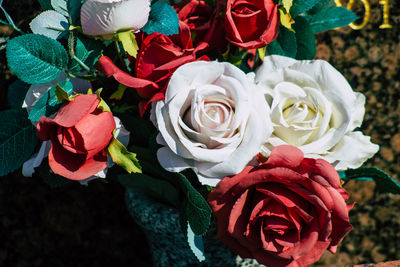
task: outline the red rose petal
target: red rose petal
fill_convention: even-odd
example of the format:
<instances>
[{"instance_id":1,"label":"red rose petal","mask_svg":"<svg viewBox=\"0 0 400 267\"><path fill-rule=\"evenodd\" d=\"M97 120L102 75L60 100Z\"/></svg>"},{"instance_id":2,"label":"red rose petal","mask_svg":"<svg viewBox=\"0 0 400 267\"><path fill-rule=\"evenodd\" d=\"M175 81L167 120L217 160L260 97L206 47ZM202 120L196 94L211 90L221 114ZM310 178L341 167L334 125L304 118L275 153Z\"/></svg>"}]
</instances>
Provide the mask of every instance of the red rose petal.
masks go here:
<instances>
[{"instance_id":1,"label":"red rose petal","mask_svg":"<svg viewBox=\"0 0 400 267\"><path fill-rule=\"evenodd\" d=\"M58 143L58 139L54 137L52 140L52 145L49 154L49 164L54 173L62 176L72 180L82 180L87 178L103 170L107 167L107 156L103 151L91 158L87 158L86 155L79 154L75 154L65 149Z\"/></svg>"},{"instance_id":2,"label":"red rose petal","mask_svg":"<svg viewBox=\"0 0 400 267\"><path fill-rule=\"evenodd\" d=\"M58 111L56 116L53 121L58 125L64 127L71 127L78 123L82 118L96 109L98 104L100 101L95 93L88 95L77 95L74 100L70 102L65 106Z\"/></svg>"},{"instance_id":3,"label":"red rose petal","mask_svg":"<svg viewBox=\"0 0 400 267\"><path fill-rule=\"evenodd\" d=\"M294 168L298 167L301 163L304 158L304 153L299 149L293 146L286 145L282 145L276 147L272 149L271 154L268 159L266 163L272 165L281 167Z\"/></svg>"},{"instance_id":4,"label":"red rose petal","mask_svg":"<svg viewBox=\"0 0 400 267\"><path fill-rule=\"evenodd\" d=\"M74 147L79 149L88 153L87 157L91 157L96 154L100 151L104 149L109 143L113 136L113 131L116 127L114 118L111 112L102 112L95 115L90 113L77 123L73 128L79 135L77 136L82 136L82 142Z\"/></svg>"},{"instance_id":5,"label":"red rose petal","mask_svg":"<svg viewBox=\"0 0 400 267\"><path fill-rule=\"evenodd\" d=\"M129 87L136 88L142 88L150 85L156 87L154 88L158 88L158 85L153 82L149 80L142 79L133 77L120 69L111 61L111 59L106 56L101 56L96 64L96 68L101 72L108 76L108 77L113 76L115 80L116 80L120 83Z\"/></svg>"}]
</instances>

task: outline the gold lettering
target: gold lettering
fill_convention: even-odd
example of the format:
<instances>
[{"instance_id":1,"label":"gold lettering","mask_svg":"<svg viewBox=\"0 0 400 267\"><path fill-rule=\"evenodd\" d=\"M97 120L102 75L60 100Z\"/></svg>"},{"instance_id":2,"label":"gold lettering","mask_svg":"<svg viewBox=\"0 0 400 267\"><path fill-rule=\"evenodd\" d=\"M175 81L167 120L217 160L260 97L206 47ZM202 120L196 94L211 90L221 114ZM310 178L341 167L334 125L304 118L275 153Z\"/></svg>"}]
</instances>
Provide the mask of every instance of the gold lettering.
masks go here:
<instances>
[{"instance_id":1,"label":"gold lettering","mask_svg":"<svg viewBox=\"0 0 400 267\"><path fill-rule=\"evenodd\" d=\"M392 24L391 26L389 19L390 13L389 0L380 0L379 3L379 4L383 5L383 24L379 26L379 28L384 29L392 28Z\"/></svg>"},{"instance_id":2,"label":"gold lettering","mask_svg":"<svg viewBox=\"0 0 400 267\"><path fill-rule=\"evenodd\" d=\"M350 23L349 25L352 29L359 30L366 26L370 18L371 13L370 12L370 4L368 0L361 0L362 3L364 8L364 12L363 21L359 24L354 23ZM351 11L355 1L356 0L350 0L347 5L346 8ZM341 0L335 0L336 7L337 6L343 6ZM389 1L387 0L380 0L383 1Z\"/></svg>"}]
</instances>

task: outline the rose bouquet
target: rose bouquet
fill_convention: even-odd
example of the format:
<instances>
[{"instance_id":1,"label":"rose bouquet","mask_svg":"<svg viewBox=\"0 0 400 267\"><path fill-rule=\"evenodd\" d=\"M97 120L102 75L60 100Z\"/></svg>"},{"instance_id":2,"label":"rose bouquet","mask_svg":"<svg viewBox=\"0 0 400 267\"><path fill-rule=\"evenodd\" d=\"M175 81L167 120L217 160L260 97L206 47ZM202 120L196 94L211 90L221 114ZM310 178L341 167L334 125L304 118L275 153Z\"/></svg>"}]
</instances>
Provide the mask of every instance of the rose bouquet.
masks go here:
<instances>
[{"instance_id":1,"label":"rose bouquet","mask_svg":"<svg viewBox=\"0 0 400 267\"><path fill-rule=\"evenodd\" d=\"M5 175L21 167L25 176L39 175L55 187L76 181L84 184L95 178L118 180L123 186L139 191L179 210L182 233L199 262L206 260L202 238L212 222L216 222L217 238L236 254L268 266L305 266L316 262L326 249L334 253L342 239L351 229L348 213L354 204L342 185L351 179L373 179L382 190L400 194L400 185L380 169L360 166L380 148L359 130L364 116L365 95L354 91L342 75L326 61L314 59L316 51L315 33L349 24L357 17L345 8L332 6L330 1L301 0L225 0L206 1L188 0L166 2L145 0L40 0L43 11L29 23L31 33L25 33L15 25L8 13L2 8L7 20L1 22L14 28L20 35L9 40L6 47L8 66L19 79L10 86L8 92L10 109L1 111L0 159L0 175Z\"/></svg>"}]
</instances>

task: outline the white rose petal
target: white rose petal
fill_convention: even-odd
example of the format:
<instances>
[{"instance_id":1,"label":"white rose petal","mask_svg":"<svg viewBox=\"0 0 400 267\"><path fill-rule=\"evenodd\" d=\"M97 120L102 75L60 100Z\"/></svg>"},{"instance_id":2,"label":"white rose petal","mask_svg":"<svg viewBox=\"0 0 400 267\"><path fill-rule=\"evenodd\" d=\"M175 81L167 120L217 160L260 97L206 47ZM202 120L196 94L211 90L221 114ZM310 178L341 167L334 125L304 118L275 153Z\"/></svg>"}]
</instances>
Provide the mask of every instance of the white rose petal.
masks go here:
<instances>
[{"instance_id":1,"label":"white rose petal","mask_svg":"<svg viewBox=\"0 0 400 267\"><path fill-rule=\"evenodd\" d=\"M81 9L81 23L83 32L89 35L96 36L104 36L111 35L118 31L125 30L131 30L136 31L142 28L147 23L150 10L150 0L86 0Z\"/></svg>"},{"instance_id":2,"label":"white rose petal","mask_svg":"<svg viewBox=\"0 0 400 267\"><path fill-rule=\"evenodd\" d=\"M200 182L204 184L214 185L225 176L238 173L260 152L261 146L272 131L269 107L262 94L254 83L254 74L247 75L230 63L208 62L199 61L185 64L175 71L167 87L165 99L153 105L152 118L154 124L158 127L160 134L156 141L165 146L158 151L157 156L160 163L167 170L177 172L187 168L193 168L198 175Z\"/></svg>"},{"instance_id":3,"label":"white rose petal","mask_svg":"<svg viewBox=\"0 0 400 267\"><path fill-rule=\"evenodd\" d=\"M52 81L48 83L42 84L37 84L31 85L25 97L22 107L27 109L28 115L32 108L41 97L54 86L58 83L65 80L68 76L64 73L61 73L59 77ZM74 78L69 79L73 85L74 91L76 93L86 93L92 86L90 82L85 80Z\"/></svg>"},{"instance_id":4,"label":"white rose petal","mask_svg":"<svg viewBox=\"0 0 400 267\"><path fill-rule=\"evenodd\" d=\"M354 92L343 76L328 63L322 60L298 61L280 56L269 56L264 59L263 65L256 72L256 81L262 89L271 109L271 118L274 129L272 136L264 143L263 152L267 157L273 147L285 144L296 146L304 152L306 157L323 158L335 165L338 170L358 167L367 159L373 156L377 151L378 146L371 143L368 137L364 136L359 132L352 131L361 125L365 111L365 97L360 93Z\"/></svg>"}]
</instances>

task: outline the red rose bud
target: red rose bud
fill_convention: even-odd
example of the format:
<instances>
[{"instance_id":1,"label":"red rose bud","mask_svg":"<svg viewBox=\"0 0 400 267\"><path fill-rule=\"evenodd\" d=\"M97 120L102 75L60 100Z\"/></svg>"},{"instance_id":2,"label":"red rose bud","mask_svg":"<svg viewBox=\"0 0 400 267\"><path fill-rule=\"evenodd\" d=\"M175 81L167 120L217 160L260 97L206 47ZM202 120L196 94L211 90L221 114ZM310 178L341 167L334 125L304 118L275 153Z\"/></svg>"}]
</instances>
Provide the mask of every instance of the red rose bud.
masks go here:
<instances>
[{"instance_id":1,"label":"red rose bud","mask_svg":"<svg viewBox=\"0 0 400 267\"><path fill-rule=\"evenodd\" d=\"M229 42L239 47L247 49L260 48L272 42L278 35L279 22L278 7L272 0L256 0L252 1L242 0L228 0L227 5L224 24L227 38Z\"/></svg>"},{"instance_id":2,"label":"red rose bud","mask_svg":"<svg viewBox=\"0 0 400 267\"><path fill-rule=\"evenodd\" d=\"M113 136L113 132L116 126L113 116L110 112L104 112L98 108L99 100L95 93L90 95L78 95L66 105L60 109L54 119L50 119L43 116L41 117L37 126L37 135L42 141L50 140L52 145L49 154L49 164L54 173L58 174L72 180L83 180L103 170L107 167L107 156L105 150Z\"/></svg>"},{"instance_id":3,"label":"red rose bud","mask_svg":"<svg viewBox=\"0 0 400 267\"><path fill-rule=\"evenodd\" d=\"M256 167L248 166L240 173L232 177L225 177L208 196L208 201L218 221L218 230L217 237L235 252L245 258L255 258L259 263L274 267L285 266L305 266L316 262L325 250L329 249L333 254L343 238L352 228L349 222L348 210L353 207L344 203L348 198L348 193L340 186L340 179L334 167L324 160L304 158L303 152L295 147L285 145L275 147L267 161Z\"/></svg>"}]
</instances>

